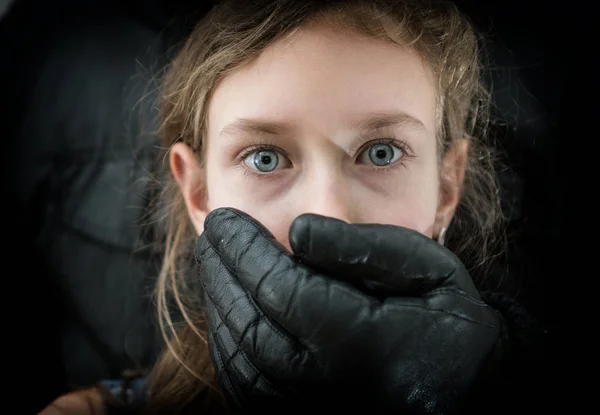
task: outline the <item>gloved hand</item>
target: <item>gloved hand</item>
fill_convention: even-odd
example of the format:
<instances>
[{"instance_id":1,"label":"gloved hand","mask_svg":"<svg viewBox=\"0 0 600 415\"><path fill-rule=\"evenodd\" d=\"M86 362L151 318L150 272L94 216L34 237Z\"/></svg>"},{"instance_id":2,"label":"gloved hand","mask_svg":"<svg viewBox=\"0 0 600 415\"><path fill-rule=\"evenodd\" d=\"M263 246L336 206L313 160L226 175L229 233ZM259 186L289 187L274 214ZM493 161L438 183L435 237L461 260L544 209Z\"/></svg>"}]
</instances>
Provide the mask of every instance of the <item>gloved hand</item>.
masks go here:
<instances>
[{"instance_id":1,"label":"gloved hand","mask_svg":"<svg viewBox=\"0 0 600 415\"><path fill-rule=\"evenodd\" d=\"M288 253L269 231L246 214L234 209L222 208L209 213L195 249L205 299L209 328L208 339L213 363L222 388L232 407L246 413L295 413L333 409L337 412L369 406L372 413L427 414L454 413L480 383L493 376L503 356L506 342L503 320L500 314L483 303L466 269L455 255L436 242L414 231L395 226L368 224L353 224L312 214L301 215L292 224L289 235L293 254Z\"/></svg>"}]
</instances>

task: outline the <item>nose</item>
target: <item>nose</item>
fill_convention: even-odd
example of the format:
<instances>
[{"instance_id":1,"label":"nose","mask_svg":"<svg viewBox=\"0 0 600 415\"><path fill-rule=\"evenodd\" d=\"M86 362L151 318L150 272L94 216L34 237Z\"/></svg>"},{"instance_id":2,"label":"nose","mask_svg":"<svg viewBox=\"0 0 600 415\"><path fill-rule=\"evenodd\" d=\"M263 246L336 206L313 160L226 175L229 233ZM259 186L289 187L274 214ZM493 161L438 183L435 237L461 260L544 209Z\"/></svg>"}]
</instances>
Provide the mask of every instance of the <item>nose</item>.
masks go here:
<instances>
[{"instance_id":1,"label":"nose","mask_svg":"<svg viewBox=\"0 0 600 415\"><path fill-rule=\"evenodd\" d=\"M355 209L355 204L352 203L352 193L350 188L341 176L324 177L317 177L304 185L307 187L303 193L304 197L300 204L301 208L297 216L306 213L311 213L334 218L350 223L357 221Z\"/></svg>"}]
</instances>

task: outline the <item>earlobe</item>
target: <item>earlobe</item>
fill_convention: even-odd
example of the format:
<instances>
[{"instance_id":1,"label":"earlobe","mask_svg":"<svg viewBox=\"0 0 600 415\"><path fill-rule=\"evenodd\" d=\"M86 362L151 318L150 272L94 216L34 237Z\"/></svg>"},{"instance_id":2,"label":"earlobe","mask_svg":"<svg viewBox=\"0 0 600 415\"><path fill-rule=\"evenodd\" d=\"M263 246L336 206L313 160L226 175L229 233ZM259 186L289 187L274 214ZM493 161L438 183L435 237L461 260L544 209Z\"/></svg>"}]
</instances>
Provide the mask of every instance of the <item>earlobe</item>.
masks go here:
<instances>
[{"instance_id":1,"label":"earlobe","mask_svg":"<svg viewBox=\"0 0 600 415\"><path fill-rule=\"evenodd\" d=\"M448 228L460 200L461 192L467 166L468 154L468 142L465 138L455 144L447 153L442 163L440 178L440 195L436 217L436 223L434 227L434 237L437 239L442 228Z\"/></svg>"},{"instance_id":2,"label":"earlobe","mask_svg":"<svg viewBox=\"0 0 600 415\"><path fill-rule=\"evenodd\" d=\"M171 171L178 185L188 212L188 214L198 234L203 231L204 221L209 212L206 188L206 181L205 170L201 167L197 156L189 146L183 143L177 143L171 148L169 159Z\"/></svg>"}]
</instances>

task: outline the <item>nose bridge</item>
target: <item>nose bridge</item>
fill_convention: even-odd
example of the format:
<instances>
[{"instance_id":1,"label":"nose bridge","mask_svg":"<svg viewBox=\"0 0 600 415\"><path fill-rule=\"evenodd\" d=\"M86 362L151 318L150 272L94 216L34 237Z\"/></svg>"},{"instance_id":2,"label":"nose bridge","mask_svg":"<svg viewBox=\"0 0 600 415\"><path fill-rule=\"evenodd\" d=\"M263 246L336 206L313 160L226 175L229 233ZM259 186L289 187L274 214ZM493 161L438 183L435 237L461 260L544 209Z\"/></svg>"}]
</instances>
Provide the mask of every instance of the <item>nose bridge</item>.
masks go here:
<instances>
[{"instance_id":1,"label":"nose bridge","mask_svg":"<svg viewBox=\"0 0 600 415\"><path fill-rule=\"evenodd\" d=\"M351 186L347 179L341 171L331 168L314 171L304 184L306 187L304 194L306 197L303 203L303 213L313 213L338 219L351 223L355 219L353 211L352 201Z\"/></svg>"}]
</instances>

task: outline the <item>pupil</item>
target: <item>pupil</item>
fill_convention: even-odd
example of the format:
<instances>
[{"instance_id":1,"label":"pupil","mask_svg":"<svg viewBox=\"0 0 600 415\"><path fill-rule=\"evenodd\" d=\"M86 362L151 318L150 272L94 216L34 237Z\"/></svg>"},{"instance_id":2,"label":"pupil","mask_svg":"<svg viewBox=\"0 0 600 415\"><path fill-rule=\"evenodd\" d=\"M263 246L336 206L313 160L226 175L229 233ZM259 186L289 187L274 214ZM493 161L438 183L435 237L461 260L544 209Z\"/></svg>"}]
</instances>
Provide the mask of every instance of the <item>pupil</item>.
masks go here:
<instances>
[{"instance_id":1,"label":"pupil","mask_svg":"<svg viewBox=\"0 0 600 415\"><path fill-rule=\"evenodd\" d=\"M378 166L384 166L390 163L393 156L393 149L389 145L385 144L380 144L372 147L369 153L369 157L374 164Z\"/></svg>"},{"instance_id":2,"label":"pupil","mask_svg":"<svg viewBox=\"0 0 600 415\"><path fill-rule=\"evenodd\" d=\"M272 151L268 150L269 151L262 151L255 154L254 159L254 164L257 169L262 172L269 172L273 170L277 167L278 163L278 158L277 154Z\"/></svg>"}]
</instances>

